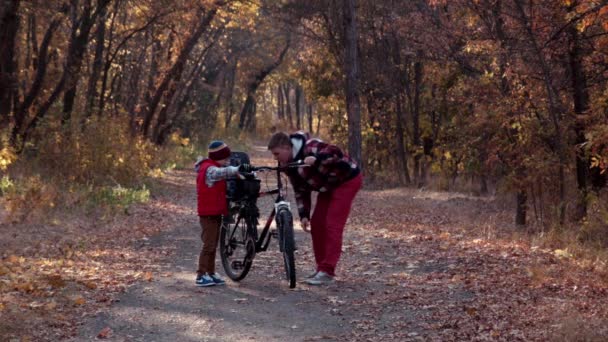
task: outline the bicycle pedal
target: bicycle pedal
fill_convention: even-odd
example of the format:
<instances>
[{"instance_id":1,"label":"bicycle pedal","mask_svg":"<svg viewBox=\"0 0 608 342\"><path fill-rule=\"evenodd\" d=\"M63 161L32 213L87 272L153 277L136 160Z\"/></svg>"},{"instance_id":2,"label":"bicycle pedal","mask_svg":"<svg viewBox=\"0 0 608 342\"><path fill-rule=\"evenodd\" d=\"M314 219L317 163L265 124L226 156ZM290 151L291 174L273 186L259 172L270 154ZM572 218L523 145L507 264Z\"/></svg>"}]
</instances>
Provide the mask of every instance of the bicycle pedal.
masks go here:
<instances>
[{"instance_id":1,"label":"bicycle pedal","mask_svg":"<svg viewBox=\"0 0 608 342\"><path fill-rule=\"evenodd\" d=\"M278 238L279 236L278 231L272 231L271 233L270 231L270 235L275 238Z\"/></svg>"}]
</instances>

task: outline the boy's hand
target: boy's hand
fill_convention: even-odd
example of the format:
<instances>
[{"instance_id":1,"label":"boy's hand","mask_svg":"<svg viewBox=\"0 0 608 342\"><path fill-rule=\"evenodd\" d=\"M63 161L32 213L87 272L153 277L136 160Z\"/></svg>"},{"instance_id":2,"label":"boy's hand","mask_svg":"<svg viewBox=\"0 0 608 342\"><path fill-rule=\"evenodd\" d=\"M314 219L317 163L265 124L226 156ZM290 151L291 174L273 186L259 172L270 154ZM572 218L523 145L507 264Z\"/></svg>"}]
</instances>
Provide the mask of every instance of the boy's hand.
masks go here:
<instances>
[{"instance_id":1,"label":"boy's hand","mask_svg":"<svg viewBox=\"0 0 608 342\"><path fill-rule=\"evenodd\" d=\"M309 222L310 221L306 218L302 218L301 221L301 226L304 232L310 233Z\"/></svg>"},{"instance_id":2,"label":"boy's hand","mask_svg":"<svg viewBox=\"0 0 608 342\"><path fill-rule=\"evenodd\" d=\"M252 166L249 164L241 164L238 169L239 172L243 172L248 173L252 172Z\"/></svg>"}]
</instances>

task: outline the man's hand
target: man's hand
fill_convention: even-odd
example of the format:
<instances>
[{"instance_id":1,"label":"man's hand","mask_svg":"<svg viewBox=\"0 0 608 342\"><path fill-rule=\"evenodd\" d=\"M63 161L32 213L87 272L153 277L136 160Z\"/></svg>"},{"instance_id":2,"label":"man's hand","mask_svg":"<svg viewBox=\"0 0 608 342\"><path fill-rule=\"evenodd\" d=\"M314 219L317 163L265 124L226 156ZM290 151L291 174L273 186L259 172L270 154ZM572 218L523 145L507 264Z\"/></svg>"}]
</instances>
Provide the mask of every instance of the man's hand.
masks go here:
<instances>
[{"instance_id":1,"label":"man's hand","mask_svg":"<svg viewBox=\"0 0 608 342\"><path fill-rule=\"evenodd\" d=\"M302 218L301 221L301 226L304 232L310 233L310 229L309 220L306 218Z\"/></svg>"},{"instance_id":2,"label":"man's hand","mask_svg":"<svg viewBox=\"0 0 608 342\"><path fill-rule=\"evenodd\" d=\"M316 157L312 156L309 156L304 159L304 164L311 166L316 162Z\"/></svg>"}]
</instances>

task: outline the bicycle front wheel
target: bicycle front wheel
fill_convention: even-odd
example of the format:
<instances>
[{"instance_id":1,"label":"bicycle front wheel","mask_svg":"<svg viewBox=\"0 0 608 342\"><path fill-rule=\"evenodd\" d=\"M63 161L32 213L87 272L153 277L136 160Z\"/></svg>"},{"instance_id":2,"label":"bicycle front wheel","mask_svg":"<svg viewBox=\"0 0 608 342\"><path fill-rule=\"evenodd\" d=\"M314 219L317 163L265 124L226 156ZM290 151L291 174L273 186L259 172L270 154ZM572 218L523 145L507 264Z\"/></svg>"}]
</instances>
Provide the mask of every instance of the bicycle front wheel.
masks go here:
<instances>
[{"instance_id":1,"label":"bicycle front wheel","mask_svg":"<svg viewBox=\"0 0 608 342\"><path fill-rule=\"evenodd\" d=\"M220 234L220 254L224 271L229 278L235 281L240 281L246 277L252 265L253 260L255 256L255 242L254 238L249 232L253 231L254 227L248 227L252 224L247 219L239 214L232 223L226 223L222 224Z\"/></svg>"},{"instance_id":2,"label":"bicycle front wheel","mask_svg":"<svg viewBox=\"0 0 608 342\"><path fill-rule=\"evenodd\" d=\"M279 231L279 239L280 249L283 255L285 267L286 277L289 283L289 288L294 288L296 284L295 252L295 244L293 226L293 218L291 212L287 210L280 210L278 213L276 218Z\"/></svg>"}]
</instances>

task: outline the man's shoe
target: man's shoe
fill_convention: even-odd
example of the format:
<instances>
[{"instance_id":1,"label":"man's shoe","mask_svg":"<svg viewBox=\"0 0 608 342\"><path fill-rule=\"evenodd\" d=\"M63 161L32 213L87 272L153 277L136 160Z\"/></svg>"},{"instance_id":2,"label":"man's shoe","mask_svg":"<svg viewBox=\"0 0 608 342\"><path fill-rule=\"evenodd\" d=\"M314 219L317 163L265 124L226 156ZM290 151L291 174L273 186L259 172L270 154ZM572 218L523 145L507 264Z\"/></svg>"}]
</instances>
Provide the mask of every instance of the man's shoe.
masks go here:
<instances>
[{"instance_id":1,"label":"man's shoe","mask_svg":"<svg viewBox=\"0 0 608 342\"><path fill-rule=\"evenodd\" d=\"M304 279L311 279L315 277L317 275L318 271L314 271L314 272L306 276Z\"/></svg>"},{"instance_id":2,"label":"man's shoe","mask_svg":"<svg viewBox=\"0 0 608 342\"><path fill-rule=\"evenodd\" d=\"M215 285L225 285L225 281L218 275L220 274L214 273L209 275L212 280L214 281Z\"/></svg>"},{"instance_id":3,"label":"man's shoe","mask_svg":"<svg viewBox=\"0 0 608 342\"><path fill-rule=\"evenodd\" d=\"M206 273L204 274L196 277L196 286L201 287L205 287L212 286L216 285L216 284L213 278L212 278Z\"/></svg>"},{"instance_id":4,"label":"man's shoe","mask_svg":"<svg viewBox=\"0 0 608 342\"><path fill-rule=\"evenodd\" d=\"M320 271L316 273L316 274L313 278L307 279L305 282L310 285L326 285L330 284L334 282L334 277L322 271Z\"/></svg>"}]
</instances>

